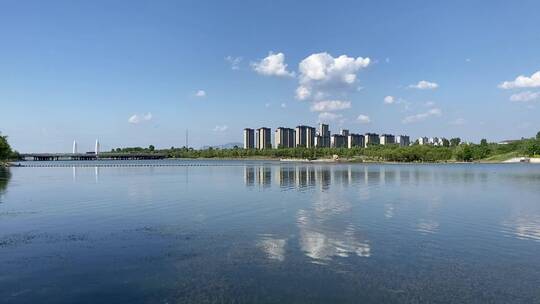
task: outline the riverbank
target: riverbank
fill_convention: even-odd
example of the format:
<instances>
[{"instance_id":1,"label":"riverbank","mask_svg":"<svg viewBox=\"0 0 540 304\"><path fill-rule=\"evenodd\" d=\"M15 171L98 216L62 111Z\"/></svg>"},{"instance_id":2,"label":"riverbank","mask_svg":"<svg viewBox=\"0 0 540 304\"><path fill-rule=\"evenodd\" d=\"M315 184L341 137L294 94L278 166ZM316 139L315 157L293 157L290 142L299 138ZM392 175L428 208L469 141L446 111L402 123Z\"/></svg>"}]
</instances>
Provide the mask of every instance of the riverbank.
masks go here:
<instances>
[{"instance_id":1,"label":"riverbank","mask_svg":"<svg viewBox=\"0 0 540 304\"><path fill-rule=\"evenodd\" d=\"M7 167L40 167L44 168L49 167L86 167L90 168L99 167L171 167L210 166L233 165L240 166L245 165L268 164L275 163L289 164L336 165L356 164L371 165L462 165L466 164L470 165L487 164L540 164L540 158L529 162L525 162L516 160L508 161L482 161L466 162L453 160L441 161L416 161L412 162L396 161L388 161L377 159L347 158L324 158L316 159L284 158L280 159L267 157L257 157L255 158L171 158L160 160L113 160L65 161L23 161L7 164Z\"/></svg>"}]
</instances>

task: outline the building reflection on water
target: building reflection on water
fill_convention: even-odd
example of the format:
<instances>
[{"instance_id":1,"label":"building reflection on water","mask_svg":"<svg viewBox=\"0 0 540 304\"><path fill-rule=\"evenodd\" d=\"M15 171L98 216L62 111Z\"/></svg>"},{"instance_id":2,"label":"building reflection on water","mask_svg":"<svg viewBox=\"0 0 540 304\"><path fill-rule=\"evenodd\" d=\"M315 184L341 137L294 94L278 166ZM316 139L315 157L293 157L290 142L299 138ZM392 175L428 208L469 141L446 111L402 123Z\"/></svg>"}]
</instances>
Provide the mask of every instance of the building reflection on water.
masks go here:
<instances>
[{"instance_id":1,"label":"building reflection on water","mask_svg":"<svg viewBox=\"0 0 540 304\"><path fill-rule=\"evenodd\" d=\"M371 169L367 167L351 166L302 165L303 164L275 166L255 165L244 166L244 182L247 187L259 186L262 190L271 187L277 187L283 190L295 190L302 191L313 190L313 202L311 208L299 209L295 215L298 232L297 242L300 249L313 263L324 264L335 258L343 258L354 256L365 258L370 257L372 253L370 243L363 232L354 225L355 221L352 214L352 205L350 201L341 195L340 191L329 191L332 186L345 187L357 184L369 185L371 183L380 183L385 176L394 179L394 175L388 175ZM270 234L264 234L259 237L257 246L269 260L282 261L286 259L285 248L292 239L288 237L282 237Z\"/></svg>"},{"instance_id":2,"label":"building reflection on water","mask_svg":"<svg viewBox=\"0 0 540 304\"><path fill-rule=\"evenodd\" d=\"M388 169L379 165L378 167L346 165L338 166L298 164L294 165L271 166L267 165L248 165L244 166L244 182L246 186L250 186L279 187L289 189L295 188L299 189L314 188L325 190L329 189L330 185L335 185L348 186L356 184L376 185L409 183L412 178L418 181L430 178L423 173L409 170L402 170Z\"/></svg>"},{"instance_id":3,"label":"building reflection on water","mask_svg":"<svg viewBox=\"0 0 540 304\"><path fill-rule=\"evenodd\" d=\"M368 258L375 254L368 234L353 211L354 202L367 202L373 199L377 200L384 188L395 192L396 198L403 197L404 193L413 199L420 198L415 204L415 208L419 208L417 217L412 220L412 225L408 229L424 236L438 233L440 229L439 215L442 198L437 192L428 196L414 190L417 186L427 187L431 185L466 184L472 181L481 182L488 178L485 174L446 170L440 170L429 167L418 166L342 164L334 165L297 163L299 164L262 165L244 165L244 182L247 187L258 187L262 192L271 188L286 191L300 191L310 195L310 207L303 206L295 211L295 222L298 233L291 237L269 234L260 235L257 246L265 253L267 258L276 261L284 261L286 257L286 246L298 247L311 262L324 264L337 258L345 258L349 257ZM399 202L390 200L383 203L381 210L381 220L393 220L398 212ZM530 237L537 237L536 230L529 220L526 225L521 225L520 234ZM346 188L351 188L355 191L342 191ZM294 239L298 246L291 246Z\"/></svg>"}]
</instances>

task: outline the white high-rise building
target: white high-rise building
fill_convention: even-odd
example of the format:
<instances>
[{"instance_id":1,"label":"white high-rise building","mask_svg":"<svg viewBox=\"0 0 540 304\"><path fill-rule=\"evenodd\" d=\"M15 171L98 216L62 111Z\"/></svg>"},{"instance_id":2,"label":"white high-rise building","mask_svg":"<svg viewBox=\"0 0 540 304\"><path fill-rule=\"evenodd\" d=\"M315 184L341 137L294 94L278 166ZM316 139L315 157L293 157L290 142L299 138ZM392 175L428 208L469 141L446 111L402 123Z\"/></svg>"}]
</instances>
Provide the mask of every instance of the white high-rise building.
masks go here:
<instances>
[{"instance_id":1,"label":"white high-rise building","mask_svg":"<svg viewBox=\"0 0 540 304\"><path fill-rule=\"evenodd\" d=\"M257 130L257 148L261 150L266 149L270 149L272 148L271 139L271 128L262 127L258 129Z\"/></svg>"},{"instance_id":2,"label":"white high-rise building","mask_svg":"<svg viewBox=\"0 0 540 304\"><path fill-rule=\"evenodd\" d=\"M395 137L393 135L389 134L383 134L379 136L379 143L382 145L394 144L395 142Z\"/></svg>"},{"instance_id":3,"label":"white high-rise building","mask_svg":"<svg viewBox=\"0 0 540 304\"><path fill-rule=\"evenodd\" d=\"M418 138L418 144L421 145L425 145L429 144L429 139L426 137L422 137Z\"/></svg>"},{"instance_id":4,"label":"white high-rise building","mask_svg":"<svg viewBox=\"0 0 540 304\"><path fill-rule=\"evenodd\" d=\"M365 147L368 147L370 145L376 145L380 144L379 137L379 135L375 133L366 133L364 136L364 143Z\"/></svg>"},{"instance_id":5,"label":"white high-rise building","mask_svg":"<svg viewBox=\"0 0 540 304\"><path fill-rule=\"evenodd\" d=\"M276 129L275 134L275 144L276 148L293 148L295 145L295 129L280 127Z\"/></svg>"},{"instance_id":6,"label":"white high-rise building","mask_svg":"<svg viewBox=\"0 0 540 304\"><path fill-rule=\"evenodd\" d=\"M254 129L249 128L245 128L243 133L244 141L244 149L254 149L255 147L255 133Z\"/></svg>"},{"instance_id":7,"label":"white high-rise building","mask_svg":"<svg viewBox=\"0 0 540 304\"><path fill-rule=\"evenodd\" d=\"M395 137L395 142L401 146L403 147L405 146L409 146L410 144L410 140L409 136L404 135L400 135Z\"/></svg>"},{"instance_id":8,"label":"white high-rise building","mask_svg":"<svg viewBox=\"0 0 540 304\"><path fill-rule=\"evenodd\" d=\"M350 149L354 147L364 147L364 136L359 134L350 133L347 137L347 147Z\"/></svg>"}]
</instances>

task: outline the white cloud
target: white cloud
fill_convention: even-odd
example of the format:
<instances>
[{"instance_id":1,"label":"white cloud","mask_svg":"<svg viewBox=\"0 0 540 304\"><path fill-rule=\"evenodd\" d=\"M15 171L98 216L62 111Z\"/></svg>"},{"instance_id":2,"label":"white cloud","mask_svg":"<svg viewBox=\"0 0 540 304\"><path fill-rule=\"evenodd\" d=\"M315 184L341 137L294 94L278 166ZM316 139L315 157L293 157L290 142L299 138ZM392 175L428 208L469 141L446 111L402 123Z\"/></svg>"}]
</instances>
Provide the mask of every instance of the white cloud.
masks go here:
<instances>
[{"instance_id":1,"label":"white cloud","mask_svg":"<svg viewBox=\"0 0 540 304\"><path fill-rule=\"evenodd\" d=\"M152 120L152 114L150 113L146 113L148 114L141 115L135 114L129 117L128 122L132 124L139 124L143 122Z\"/></svg>"},{"instance_id":2,"label":"white cloud","mask_svg":"<svg viewBox=\"0 0 540 304\"><path fill-rule=\"evenodd\" d=\"M286 108L287 106L287 104L285 103L281 103L280 107L281 105L281 108Z\"/></svg>"},{"instance_id":3,"label":"white cloud","mask_svg":"<svg viewBox=\"0 0 540 304\"><path fill-rule=\"evenodd\" d=\"M525 92L517 93L510 96L510 100L516 102L525 102L534 101L540 98L540 92L536 92L526 91Z\"/></svg>"},{"instance_id":4,"label":"white cloud","mask_svg":"<svg viewBox=\"0 0 540 304\"><path fill-rule=\"evenodd\" d=\"M318 115L318 118L321 123L322 122L333 121L341 118L344 116L341 114L339 114L327 112L323 112Z\"/></svg>"},{"instance_id":5,"label":"white cloud","mask_svg":"<svg viewBox=\"0 0 540 304\"><path fill-rule=\"evenodd\" d=\"M436 83L423 80L421 80L416 84L412 84L407 87L411 88L424 90L429 89L435 89L439 87L440 86Z\"/></svg>"},{"instance_id":6,"label":"white cloud","mask_svg":"<svg viewBox=\"0 0 540 304\"><path fill-rule=\"evenodd\" d=\"M271 103L265 103L265 107L267 108L271 107Z\"/></svg>"},{"instance_id":7,"label":"white cloud","mask_svg":"<svg viewBox=\"0 0 540 304\"><path fill-rule=\"evenodd\" d=\"M362 114L361 114L356 118L357 122L363 124L367 124L371 122L371 120L369 116Z\"/></svg>"},{"instance_id":8,"label":"white cloud","mask_svg":"<svg viewBox=\"0 0 540 304\"><path fill-rule=\"evenodd\" d=\"M402 105L406 111L407 110L410 108L411 103L401 98L392 96L388 95L390 96L385 96L383 100L383 103L387 105Z\"/></svg>"},{"instance_id":9,"label":"white cloud","mask_svg":"<svg viewBox=\"0 0 540 304\"><path fill-rule=\"evenodd\" d=\"M299 86L296 90L296 98L300 100L304 100L310 97L311 96L311 92L309 88L305 86Z\"/></svg>"},{"instance_id":10,"label":"white cloud","mask_svg":"<svg viewBox=\"0 0 540 304\"><path fill-rule=\"evenodd\" d=\"M244 58L240 57L227 56L226 58L225 56L225 60L229 62L232 70L239 70L240 68L240 64Z\"/></svg>"},{"instance_id":11,"label":"white cloud","mask_svg":"<svg viewBox=\"0 0 540 304\"><path fill-rule=\"evenodd\" d=\"M370 63L370 58L357 57L357 58L342 55L338 57L334 57L327 53L323 52L310 55L301 61L299 65L299 86L296 91L296 95L297 99L304 100L321 92L335 89L352 87L356 80L358 71L363 68L367 67Z\"/></svg>"},{"instance_id":12,"label":"white cloud","mask_svg":"<svg viewBox=\"0 0 540 304\"><path fill-rule=\"evenodd\" d=\"M515 80L511 81L504 81L503 83L499 84L499 88L506 89L521 88L525 88L540 87L540 71L537 71L537 72L533 74L529 77L521 75L515 78Z\"/></svg>"},{"instance_id":13,"label":"white cloud","mask_svg":"<svg viewBox=\"0 0 540 304\"><path fill-rule=\"evenodd\" d=\"M433 107L435 104L435 102L431 101L427 101L429 102L425 102L424 105L427 107Z\"/></svg>"},{"instance_id":14,"label":"white cloud","mask_svg":"<svg viewBox=\"0 0 540 304\"><path fill-rule=\"evenodd\" d=\"M433 108L426 112L413 115L405 117L402 121L404 123L413 123L417 122L422 121L431 117L437 116L441 116L442 115L442 111L438 108Z\"/></svg>"},{"instance_id":15,"label":"white cloud","mask_svg":"<svg viewBox=\"0 0 540 304\"><path fill-rule=\"evenodd\" d=\"M450 122L451 125L455 125L457 126L466 124L466 123L465 119L462 118L458 118Z\"/></svg>"},{"instance_id":16,"label":"white cloud","mask_svg":"<svg viewBox=\"0 0 540 304\"><path fill-rule=\"evenodd\" d=\"M273 76L294 76L294 73L287 70L287 64L285 64L285 57L283 53L273 54L271 51L268 56L260 61L251 63L252 68L258 73L262 75Z\"/></svg>"},{"instance_id":17,"label":"white cloud","mask_svg":"<svg viewBox=\"0 0 540 304\"><path fill-rule=\"evenodd\" d=\"M387 96L385 97L384 98L384 104L394 104L395 102L395 97L391 96Z\"/></svg>"},{"instance_id":18,"label":"white cloud","mask_svg":"<svg viewBox=\"0 0 540 304\"><path fill-rule=\"evenodd\" d=\"M205 90L198 90L195 94L196 97L206 97L207 94Z\"/></svg>"},{"instance_id":19,"label":"white cloud","mask_svg":"<svg viewBox=\"0 0 540 304\"><path fill-rule=\"evenodd\" d=\"M226 125L216 125L213 130L215 132L223 132L227 130L228 128L228 126Z\"/></svg>"},{"instance_id":20,"label":"white cloud","mask_svg":"<svg viewBox=\"0 0 540 304\"><path fill-rule=\"evenodd\" d=\"M324 100L326 101L322 101L314 102L311 107L311 111L316 112L329 112L342 110L347 109L351 107L351 103L350 101L330 100Z\"/></svg>"}]
</instances>

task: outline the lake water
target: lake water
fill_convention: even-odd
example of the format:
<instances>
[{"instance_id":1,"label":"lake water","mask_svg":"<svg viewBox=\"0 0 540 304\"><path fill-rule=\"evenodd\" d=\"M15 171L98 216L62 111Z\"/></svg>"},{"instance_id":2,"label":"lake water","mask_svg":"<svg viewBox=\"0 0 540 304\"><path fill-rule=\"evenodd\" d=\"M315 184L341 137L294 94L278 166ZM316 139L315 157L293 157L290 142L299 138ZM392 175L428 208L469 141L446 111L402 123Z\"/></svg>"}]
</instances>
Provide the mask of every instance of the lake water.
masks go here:
<instances>
[{"instance_id":1,"label":"lake water","mask_svg":"<svg viewBox=\"0 0 540 304\"><path fill-rule=\"evenodd\" d=\"M523 164L491 165L470 164L431 165L302 164L255 161L160 161L156 162L85 162L99 167L18 168L0 171L0 303L359 303L540 303L540 166ZM165 164L178 166L107 167L111 164Z\"/></svg>"}]
</instances>

